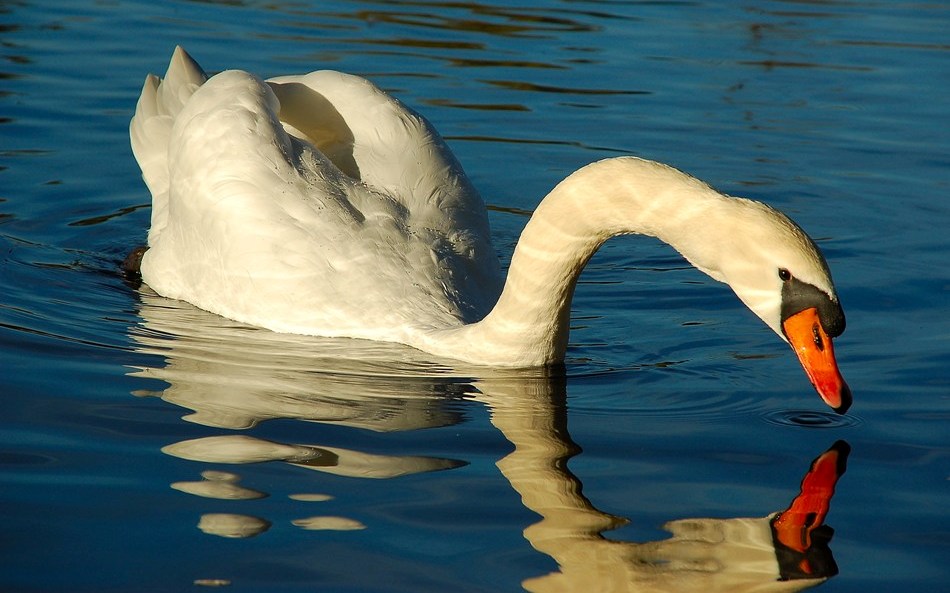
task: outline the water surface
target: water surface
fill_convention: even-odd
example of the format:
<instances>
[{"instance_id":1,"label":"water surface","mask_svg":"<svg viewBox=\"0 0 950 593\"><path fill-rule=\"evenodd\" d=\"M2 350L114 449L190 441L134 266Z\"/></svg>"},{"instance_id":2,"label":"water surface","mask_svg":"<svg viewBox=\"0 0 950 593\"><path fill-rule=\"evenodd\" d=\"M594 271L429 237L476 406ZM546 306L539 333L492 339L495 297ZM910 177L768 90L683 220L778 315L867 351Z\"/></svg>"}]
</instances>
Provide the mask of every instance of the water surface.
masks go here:
<instances>
[{"instance_id":1,"label":"water surface","mask_svg":"<svg viewBox=\"0 0 950 593\"><path fill-rule=\"evenodd\" d=\"M0 103L0 510L5 525L0 576L3 591L179 591L216 585L237 591L490 591L610 589L631 583L643 590L739 590L744 582L774 583L776 564L766 517L792 506L817 459L848 457L825 520L836 531L827 548L810 559L811 575L838 573L817 588L824 591L945 591L948 543L949 278L947 109L950 12L941 3L899 2L182 2L52 0L3 4ZM367 76L427 116L444 135L489 204L496 247L506 263L527 216L546 192L572 170L596 159L627 153L668 162L729 193L762 199L788 212L819 242L831 265L850 325L835 349L856 401L846 418L827 413L788 350L729 293L654 240L627 238L609 242L585 271L575 299L566 377L467 370L396 346L286 337L242 326L155 295L119 276L116 264L146 236L149 197L128 147L127 126L146 72L162 73L175 44L182 44L210 72L237 67L268 76L329 67Z\"/></svg>"}]
</instances>

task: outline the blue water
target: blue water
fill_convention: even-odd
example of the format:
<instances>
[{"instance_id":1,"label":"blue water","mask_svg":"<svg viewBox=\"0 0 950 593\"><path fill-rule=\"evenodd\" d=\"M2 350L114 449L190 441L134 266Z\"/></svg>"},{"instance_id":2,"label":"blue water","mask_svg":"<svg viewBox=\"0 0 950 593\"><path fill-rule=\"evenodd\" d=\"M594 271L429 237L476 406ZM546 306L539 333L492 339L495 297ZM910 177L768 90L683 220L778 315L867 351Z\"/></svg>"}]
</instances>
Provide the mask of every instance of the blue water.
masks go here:
<instances>
[{"instance_id":1,"label":"blue water","mask_svg":"<svg viewBox=\"0 0 950 593\"><path fill-rule=\"evenodd\" d=\"M563 576L566 590L680 590L741 590L734 584L696 578L749 568L728 555L723 529L788 508L813 461L840 439L852 449L826 518L838 574L818 587L823 591L946 591L950 531L947 421L950 417L949 213L950 9L940 2L441 2L415 1L187 2L48 0L0 5L0 470L0 588L4 591L183 591L219 586L236 591L544 591ZM689 267L667 247L646 239L613 240L594 257L577 291L566 379L478 374L418 360L403 349L321 340L293 340L242 326L158 297L120 277L116 264L146 235L149 197L128 147L127 126L146 72L161 73L179 42L209 71L238 67L268 76L329 67L368 76L426 115L442 132L489 204L496 245L504 262L538 199L573 169L599 158L629 153L673 164L732 194L762 199L790 213L819 242L831 265L849 323L835 350L856 402L843 419L826 412L787 348L724 288ZM684 525L700 536L669 540Z\"/></svg>"}]
</instances>

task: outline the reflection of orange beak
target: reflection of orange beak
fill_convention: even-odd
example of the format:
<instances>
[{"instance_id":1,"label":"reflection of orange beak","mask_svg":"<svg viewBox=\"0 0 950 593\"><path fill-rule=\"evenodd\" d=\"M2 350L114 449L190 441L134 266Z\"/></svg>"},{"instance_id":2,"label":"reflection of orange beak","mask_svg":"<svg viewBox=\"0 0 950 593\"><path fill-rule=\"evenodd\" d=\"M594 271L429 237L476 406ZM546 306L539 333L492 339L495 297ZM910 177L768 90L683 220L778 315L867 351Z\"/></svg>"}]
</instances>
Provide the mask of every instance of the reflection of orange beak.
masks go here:
<instances>
[{"instance_id":1,"label":"reflection of orange beak","mask_svg":"<svg viewBox=\"0 0 950 593\"><path fill-rule=\"evenodd\" d=\"M823 400L837 412L841 414L845 413L852 403L851 392L838 370L831 339L824 330L819 320L817 309L809 308L787 318L782 325L785 335L796 354L807 375Z\"/></svg>"},{"instance_id":2,"label":"reflection of orange beak","mask_svg":"<svg viewBox=\"0 0 950 593\"><path fill-rule=\"evenodd\" d=\"M845 472L847 458L850 452L850 447L845 441L838 441L830 449L814 460L808 472L801 482L800 492L786 510L777 515L771 522L775 539L783 546L802 555L797 568L805 575L814 575L817 568L809 561L809 553L815 543L813 536L818 537L823 526L824 520L828 512L837 481Z\"/></svg>"},{"instance_id":3,"label":"reflection of orange beak","mask_svg":"<svg viewBox=\"0 0 950 593\"><path fill-rule=\"evenodd\" d=\"M850 448L846 443L840 441L812 462L811 468L802 480L800 492L787 509L778 515L773 522L779 541L793 550L803 552L811 546L811 532L822 525L828 512L837 481L844 472L845 464Z\"/></svg>"}]
</instances>

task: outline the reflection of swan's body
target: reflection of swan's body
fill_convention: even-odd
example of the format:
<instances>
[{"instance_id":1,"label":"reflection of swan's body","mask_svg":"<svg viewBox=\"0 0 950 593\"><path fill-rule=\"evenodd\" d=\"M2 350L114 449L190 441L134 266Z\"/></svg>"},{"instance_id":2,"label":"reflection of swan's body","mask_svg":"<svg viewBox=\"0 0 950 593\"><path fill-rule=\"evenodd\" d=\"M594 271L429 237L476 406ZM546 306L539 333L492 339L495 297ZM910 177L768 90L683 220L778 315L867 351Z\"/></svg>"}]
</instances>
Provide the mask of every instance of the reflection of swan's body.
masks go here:
<instances>
[{"instance_id":1,"label":"reflection of swan's body","mask_svg":"<svg viewBox=\"0 0 950 593\"><path fill-rule=\"evenodd\" d=\"M825 543L818 536L837 476L834 449L810 472L796 501L776 523L772 518L682 519L666 524L672 538L640 543L610 540L603 533L624 524L625 520L599 511L582 493L582 484L567 468L568 460L578 452L567 431L566 384L564 377L545 377L543 373L507 371L463 380L440 368L420 366L409 348L347 340L303 340L297 348L292 337L235 324L221 324L220 319L183 303L170 303L144 292L141 313L144 327L131 332L141 351L165 357L154 366L143 366L134 374L168 382L162 398L195 411L188 419L222 428L244 428L272 418L293 418L381 430L413 430L460 422L463 416L446 410L454 404L438 394L466 394L490 407L492 422L515 447L497 463L501 472L521 497L523 505L541 517L523 532L532 547L555 560L559 570L524 582L529 591L641 592L789 592L816 585L836 572ZM245 434L220 434L187 440L162 448L170 455L212 464L279 461L314 470L351 476L381 478L458 467L458 463L436 457L372 455L320 445L282 444ZM269 524L254 516L259 510L257 484L249 479L241 491L246 515L213 516L203 520L203 530L219 525L229 535ZM216 483L176 483L174 488L203 496L235 498L235 475L216 472L206 478ZM373 361L404 356L396 375L383 376ZM788 574L782 558L792 558L799 574ZM308 489L314 487L313 480L301 479ZM378 526L366 524L370 534Z\"/></svg>"},{"instance_id":2,"label":"reflection of swan's body","mask_svg":"<svg viewBox=\"0 0 950 593\"><path fill-rule=\"evenodd\" d=\"M184 419L197 424L226 429L249 429L263 421L279 418L326 422L381 432L412 430L458 423L458 413L445 408L446 402L464 393L451 381L433 381L441 368L413 357L419 352L397 344L352 340L326 339L269 332L237 323L221 323L220 319L183 302L166 301L143 289L141 296L145 329L132 333L141 351L169 357L168 364L157 368L143 367L135 375L159 379L169 384L160 394L162 399L194 411ZM339 360L349 360L341 370Z\"/></svg>"},{"instance_id":3,"label":"reflection of swan's body","mask_svg":"<svg viewBox=\"0 0 950 593\"><path fill-rule=\"evenodd\" d=\"M399 342L435 354L473 363L525 367L561 362L567 347L570 305L577 278L592 254L610 237L631 232L655 236L673 246L701 271L730 285L745 304L793 346L824 401L843 412L851 400L835 364L830 340L844 330L844 318L826 265L814 243L787 217L757 202L723 196L701 182L670 167L631 157L610 159L584 167L565 179L542 201L521 236L504 283L492 248L485 206L446 145L426 120L361 78L328 71L276 78L266 82L242 71L226 71L210 78L179 48L163 81L149 75L131 125L132 146L154 199L149 247L141 262L142 278L161 295L185 300L220 315L281 332Z\"/></svg>"}]
</instances>

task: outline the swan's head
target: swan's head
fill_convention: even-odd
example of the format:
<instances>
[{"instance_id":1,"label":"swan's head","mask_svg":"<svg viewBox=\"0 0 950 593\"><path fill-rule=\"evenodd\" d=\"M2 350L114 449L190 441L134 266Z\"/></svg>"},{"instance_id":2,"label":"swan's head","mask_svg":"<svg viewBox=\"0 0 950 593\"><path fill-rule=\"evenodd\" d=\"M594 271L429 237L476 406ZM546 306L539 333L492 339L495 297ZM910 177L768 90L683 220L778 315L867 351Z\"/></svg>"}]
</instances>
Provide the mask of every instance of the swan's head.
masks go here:
<instances>
[{"instance_id":1,"label":"swan's head","mask_svg":"<svg viewBox=\"0 0 950 593\"><path fill-rule=\"evenodd\" d=\"M793 348L810 380L824 401L839 413L844 413L852 403L851 393L838 370L831 341L845 330L845 317L837 297L826 262L815 244L802 229L783 214L759 202L736 198L727 199L729 210L727 232L719 238L719 256L709 275L728 283L747 306Z\"/></svg>"}]
</instances>

